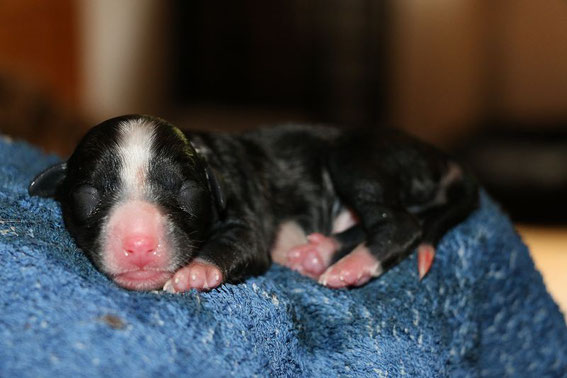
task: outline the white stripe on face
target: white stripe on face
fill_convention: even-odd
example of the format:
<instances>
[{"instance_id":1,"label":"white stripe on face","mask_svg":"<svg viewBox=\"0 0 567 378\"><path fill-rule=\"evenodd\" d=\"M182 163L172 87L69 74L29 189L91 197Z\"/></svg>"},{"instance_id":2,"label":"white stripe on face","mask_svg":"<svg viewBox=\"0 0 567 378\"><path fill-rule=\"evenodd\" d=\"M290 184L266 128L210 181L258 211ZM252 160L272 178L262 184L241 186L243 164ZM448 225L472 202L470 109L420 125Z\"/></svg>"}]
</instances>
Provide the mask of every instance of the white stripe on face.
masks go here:
<instances>
[{"instance_id":1,"label":"white stripe on face","mask_svg":"<svg viewBox=\"0 0 567 378\"><path fill-rule=\"evenodd\" d=\"M122 163L120 175L122 183L122 193L123 199L145 199L149 194L149 187L146 180L152 155L155 127L151 122L141 119L131 120L121 123L119 127L118 153Z\"/></svg>"}]
</instances>

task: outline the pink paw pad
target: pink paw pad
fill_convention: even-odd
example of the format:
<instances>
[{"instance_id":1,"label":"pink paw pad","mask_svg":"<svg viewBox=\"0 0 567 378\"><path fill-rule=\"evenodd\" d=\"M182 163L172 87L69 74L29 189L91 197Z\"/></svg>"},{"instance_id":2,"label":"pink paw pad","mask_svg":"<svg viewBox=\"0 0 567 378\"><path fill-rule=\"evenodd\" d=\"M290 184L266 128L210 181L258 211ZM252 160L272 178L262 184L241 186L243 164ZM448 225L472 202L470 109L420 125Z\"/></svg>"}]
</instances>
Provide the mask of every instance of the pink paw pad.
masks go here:
<instances>
[{"instance_id":1,"label":"pink paw pad","mask_svg":"<svg viewBox=\"0 0 567 378\"><path fill-rule=\"evenodd\" d=\"M215 265L200 259L195 259L188 265L178 270L170 280L164 285L163 290L173 293L189 291L194 288L200 291L207 291L217 287L222 283L222 274L219 268Z\"/></svg>"},{"instance_id":2,"label":"pink paw pad","mask_svg":"<svg viewBox=\"0 0 567 378\"><path fill-rule=\"evenodd\" d=\"M333 255L339 248L338 242L332 238L319 233L313 233L307 237L308 243L294 247L288 252L287 257L286 266L302 274L316 279L328 267Z\"/></svg>"},{"instance_id":3,"label":"pink paw pad","mask_svg":"<svg viewBox=\"0 0 567 378\"><path fill-rule=\"evenodd\" d=\"M370 252L365 246L360 245L347 255L328 268L319 278L319 283L330 288L335 288L354 287L361 286L368 282L371 278L379 276L383 271L381 264Z\"/></svg>"}]
</instances>

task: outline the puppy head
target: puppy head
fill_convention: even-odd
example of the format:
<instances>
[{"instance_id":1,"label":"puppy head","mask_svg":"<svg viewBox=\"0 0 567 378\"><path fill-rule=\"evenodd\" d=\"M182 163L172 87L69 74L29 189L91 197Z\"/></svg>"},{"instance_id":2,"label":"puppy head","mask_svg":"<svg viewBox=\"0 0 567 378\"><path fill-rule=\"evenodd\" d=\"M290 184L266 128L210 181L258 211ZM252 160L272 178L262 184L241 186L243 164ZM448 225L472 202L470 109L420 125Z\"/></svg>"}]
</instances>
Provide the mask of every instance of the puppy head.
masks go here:
<instances>
[{"instance_id":1,"label":"puppy head","mask_svg":"<svg viewBox=\"0 0 567 378\"><path fill-rule=\"evenodd\" d=\"M67 162L50 168L37 177L29 187L30 194L56 198L61 203L65 224L79 246L98 269L127 289L146 290L161 288L177 269L191 260L204 240L216 215L222 210L222 199L218 183L194 148L181 131L164 121L146 116L132 115L110 119L96 126L87 133Z\"/></svg>"}]
</instances>

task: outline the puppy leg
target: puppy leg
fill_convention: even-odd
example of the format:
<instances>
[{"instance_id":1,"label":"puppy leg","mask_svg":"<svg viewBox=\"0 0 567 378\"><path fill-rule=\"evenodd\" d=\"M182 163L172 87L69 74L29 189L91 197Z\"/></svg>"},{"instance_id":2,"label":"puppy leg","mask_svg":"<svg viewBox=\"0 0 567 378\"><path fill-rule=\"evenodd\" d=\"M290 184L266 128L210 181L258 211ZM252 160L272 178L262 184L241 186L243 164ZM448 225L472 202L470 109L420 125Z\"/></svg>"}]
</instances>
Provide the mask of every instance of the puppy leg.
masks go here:
<instances>
[{"instance_id":1,"label":"puppy leg","mask_svg":"<svg viewBox=\"0 0 567 378\"><path fill-rule=\"evenodd\" d=\"M422 242L418 248L417 255L419 277L422 279L429 271L432 265L435 254L435 247L446 232L468 216L468 214L476 208L478 204L478 188L476 183L470 175L463 175L459 168L459 175L453 174L454 179L450 180L443 180L447 183L441 189L444 194L445 200L439 205L417 214L423 226L423 238ZM453 168L449 173L456 170Z\"/></svg>"},{"instance_id":2,"label":"puppy leg","mask_svg":"<svg viewBox=\"0 0 567 378\"><path fill-rule=\"evenodd\" d=\"M360 286L368 282L371 278L379 276L386 269L406 256L421 236L421 229L416 219L408 213L400 210L391 210L375 204L367 207L373 209L385 219L381 221L376 221L373 216L361 213L361 220L366 229L367 240L364 244L360 244L351 252L347 253L325 271L319 278L319 283L332 288L340 288L354 286Z\"/></svg>"},{"instance_id":3,"label":"puppy leg","mask_svg":"<svg viewBox=\"0 0 567 378\"><path fill-rule=\"evenodd\" d=\"M408 212L402 205L400 199L402 188L398 175L389 171L395 170L388 166L387 154L375 158L359 155L354 147L337 151L331 160L329 165L331 176L335 189L343 202L357 214L366 236L364 245L360 245L327 269L320 278L319 282L330 287L336 288L362 285L372 278L377 276L409 254L419 241L422 234L421 224L416 217Z\"/></svg>"},{"instance_id":4,"label":"puppy leg","mask_svg":"<svg viewBox=\"0 0 567 378\"><path fill-rule=\"evenodd\" d=\"M411 214L400 206L396 192L400 190L395 179L377 169L364 172L364 165L360 176L333 176L337 190L343 198L346 204L352 207L359 217L367 235L366 242L328 268L318 281L328 286L336 288L361 285L397 263L410 252L419 241L417 253L419 279L426 275L432 266L435 254L435 247L441 238L449 229L462 220L476 207L478 199L478 190L475 182L470 176L465 174L454 164L449 164L449 168L440 183L434 206L417 214Z\"/></svg>"},{"instance_id":5,"label":"puppy leg","mask_svg":"<svg viewBox=\"0 0 567 378\"><path fill-rule=\"evenodd\" d=\"M176 272L170 281L164 286L164 290L172 292L183 292L194 288L200 291L204 291L212 289L224 282L239 282L247 276L261 274L269 267L270 262L267 252L267 244L264 237L258 231L261 227L251 224L244 224L235 222L219 227L202 248L197 258Z\"/></svg>"}]
</instances>

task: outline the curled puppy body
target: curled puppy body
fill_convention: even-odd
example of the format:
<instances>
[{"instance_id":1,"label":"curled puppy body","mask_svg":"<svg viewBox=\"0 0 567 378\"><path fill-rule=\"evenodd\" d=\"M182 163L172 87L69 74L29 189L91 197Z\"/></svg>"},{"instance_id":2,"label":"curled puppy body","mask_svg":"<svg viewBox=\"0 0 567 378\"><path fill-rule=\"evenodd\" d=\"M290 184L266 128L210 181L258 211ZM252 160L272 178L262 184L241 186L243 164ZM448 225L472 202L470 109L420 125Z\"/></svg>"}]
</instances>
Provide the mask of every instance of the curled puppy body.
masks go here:
<instances>
[{"instance_id":1,"label":"curled puppy body","mask_svg":"<svg viewBox=\"0 0 567 378\"><path fill-rule=\"evenodd\" d=\"M434 246L448 229L466 217L476 207L478 192L474 180L459 166L443 154L396 131L347 132L332 128L294 125L262 129L238 135L183 132L161 119L138 115L130 115L106 120L89 131L67 162L51 167L36 177L29 187L30 194L56 198L61 204L66 226L80 247L97 268L121 286L133 290L164 289L181 293L190 289L209 290L225 282L237 282L267 270L272 261L285 265L334 288L362 285L399 261L417 245L420 277L428 271L434 256Z\"/></svg>"}]
</instances>

